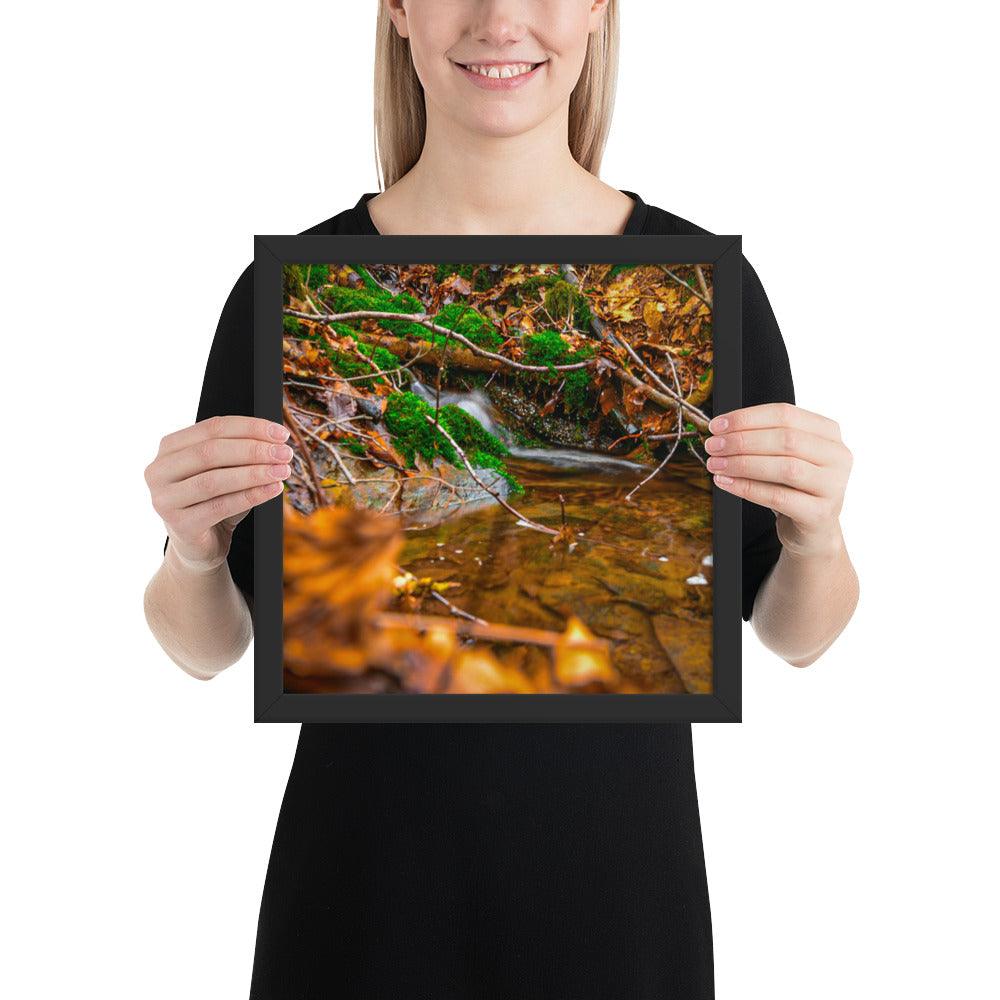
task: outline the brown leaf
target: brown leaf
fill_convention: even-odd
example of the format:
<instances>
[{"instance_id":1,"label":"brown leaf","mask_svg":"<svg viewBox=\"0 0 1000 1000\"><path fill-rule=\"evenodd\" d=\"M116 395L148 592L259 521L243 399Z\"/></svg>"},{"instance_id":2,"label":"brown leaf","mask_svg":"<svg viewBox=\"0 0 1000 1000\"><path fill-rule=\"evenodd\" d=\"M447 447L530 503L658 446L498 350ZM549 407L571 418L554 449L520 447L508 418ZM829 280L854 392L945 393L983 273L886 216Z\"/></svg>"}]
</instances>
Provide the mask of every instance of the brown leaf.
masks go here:
<instances>
[{"instance_id":1,"label":"brown leaf","mask_svg":"<svg viewBox=\"0 0 1000 1000\"><path fill-rule=\"evenodd\" d=\"M604 388L601 393L598 401L602 414L606 415L615 408L620 405L620 398L616 387L612 384L608 384Z\"/></svg>"},{"instance_id":2,"label":"brown leaf","mask_svg":"<svg viewBox=\"0 0 1000 1000\"><path fill-rule=\"evenodd\" d=\"M658 332L663 321L663 314L666 308L664 304L653 300L647 300L643 307L643 319L649 329L652 333Z\"/></svg>"},{"instance_id":3,"label":"brown leaf","mask_svg":"<svg viewBox=\"0 0 1000 1000\"><path fill-rule=\"evenodd\" d=\"M596 648L592 646L594 635L578 617L572 615L567 623L565 632L554 649L554 671L557 682L564 687L579 687L597 683L613 687L620 677L611 664L608 648Z\"/></svg>"},{"instance_id":4,"label":"brown leaf","mask_svg":"<svg viewBox=\"0 0 1000 1000\"><path fill-rule=\"evenodd\" d=\"M457 656L452 667L450 682L446 690L450 693L482 694L499 693L531 693L533 689L528 679L515 669L504 667L488 649L467 649L460 652Z\"/></svg>"}]
</instances>

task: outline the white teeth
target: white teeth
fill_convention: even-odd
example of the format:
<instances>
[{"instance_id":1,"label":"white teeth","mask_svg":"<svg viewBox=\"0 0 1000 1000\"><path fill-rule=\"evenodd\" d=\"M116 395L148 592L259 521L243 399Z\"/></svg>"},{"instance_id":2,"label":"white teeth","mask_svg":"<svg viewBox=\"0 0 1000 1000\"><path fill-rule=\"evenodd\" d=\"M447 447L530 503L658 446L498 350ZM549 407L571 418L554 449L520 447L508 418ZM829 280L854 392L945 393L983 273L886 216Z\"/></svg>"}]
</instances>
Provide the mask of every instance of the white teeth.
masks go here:
<instances>
[{"instance_id":1,"label":"white teeth","mask_svg":"<svg viewBox=\"0 0 1000 1000\"><path fill-rule=\"evenodd\" d=\"M510 64L483 66L472 64L464 66L468 70L486 76L494 78L507 78L525 74L532 70L534 64L524 63Z\"/></svg>"}]
</instances>

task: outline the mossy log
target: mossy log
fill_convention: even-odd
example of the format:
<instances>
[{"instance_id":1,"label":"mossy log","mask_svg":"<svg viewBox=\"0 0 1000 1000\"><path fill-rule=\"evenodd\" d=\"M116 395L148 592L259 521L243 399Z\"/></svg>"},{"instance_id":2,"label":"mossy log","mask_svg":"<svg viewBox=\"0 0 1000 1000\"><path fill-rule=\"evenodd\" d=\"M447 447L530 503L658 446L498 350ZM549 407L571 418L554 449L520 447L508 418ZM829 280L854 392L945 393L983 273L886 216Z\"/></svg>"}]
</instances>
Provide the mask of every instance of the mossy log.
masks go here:
<instances>
[{"instance_id":1,"label":"mossy log","mask_svg":"<svg viewBox=\"0 0 1000 1000\"><path fill-rule=\"evenodd\" d=\"M362 331L358 338L373 346L383 347L401 360L406 361L419 357L419 363L434 366L444 364L464 370L483 372L508 372L512 370L501 361L478 355L460 345L450 345L445 349L429 342L411 338L396 338L383 334ZM666 409L673 410L677 403L670 397L605 359L595 358L595 365L609 366L622 384L642 389L650 400ZM685 400L685 418L702 431L707 431L707 422L700 414L689 411L688 406L698 406L711 391L710 381L706 385L698 386L689 399Z\"/></svg>"},{"instance_id":2,"label":"mossy log","mask_svg":"<svg viewBox=\"0 0 1000 1000\"><path fill-rule=\"evenodd\" d=\"M490 358L478 355L458 344L452 343L447 348L414 338L397 338L383 334L368 332L360 332L357 336L362 341L370 345L386 349L404 362L419 357L421 363L436 366L440 363L470 371L489 372L508 370L502 363Z\"/></svg>"}]
</instances>

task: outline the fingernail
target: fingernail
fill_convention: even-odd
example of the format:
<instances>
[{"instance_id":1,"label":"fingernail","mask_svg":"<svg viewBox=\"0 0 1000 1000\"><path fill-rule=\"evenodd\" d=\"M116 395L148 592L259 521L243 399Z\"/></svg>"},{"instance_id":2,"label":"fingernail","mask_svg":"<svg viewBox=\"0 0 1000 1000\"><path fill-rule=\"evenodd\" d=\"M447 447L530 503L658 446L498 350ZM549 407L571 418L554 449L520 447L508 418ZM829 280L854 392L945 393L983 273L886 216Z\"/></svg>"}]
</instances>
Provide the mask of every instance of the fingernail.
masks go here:
<instances>
[{"instance_id":1,"label":"fingernail","mask_svg":"<svg viewBox=\"0 0 1000 1000\"><path fill-rule=\"evenodd\" d=\"M727 459L722 457L712 456L708 460L707 465L710 471L723 471L727 466Z\"/></svg>"},{"instance_id":2,"label":"fingernail","mask_svg":"<svg viewBox=\"0 0 1000 1000\"><path fill-rule=\"evenodd\" d=\"M279 441L283 441L287 439L290 433L289 429L281 425L272 423L269 430L271 437Z\"/></svg>"},{"instance_id":3,"label":"fingernail","mask_svg":"<svg viewBox=\"0 0 1000 1000\"><path fill-rule=\"evenodd\" d=\"M271 453L272 457L280 461L286 461L292 457L292 451L290 447L286 445L273 445L271 448Z\"/></svg>"},{"instance_id":4,"label":"fingernail","mask_svg":"<svg viewBox=\"0 0 1000 1000\"><path fill-rule=\"evenodd\" d=\"M290 467L287 463L280 465L274 465L269 468L270 475L278 479L285 479L290 473Z\"/></svg>"},{"instance_id":5,"label":"fingernail","mask_svg":"<svg viewBox=\"0 0 1000 1000\"><path fill-rule=\"evenodd\" d=\"M709 423L709 428L712 433L717 433L725 431L729 427L729 422L727 418L723 416L719 416L712 419Z\"/></svg>"},{"instance_id":6,"label":"fingernail","mask_svg":"<svg viewBox=\"0 0 1000 1000\"><path fill-rule=\"evenodd\" d=\"M734 479L728 476L724 475L717 475L713 478L717 484L724 485L729 485L733 483Z\"/></svg>"},{"instance_id":7,"label":"fingernail","mask_svg":"<svg viewBox=\"0 0 1000 1000\"><path fill-rule=\"evenodd\" d=\"M711 437L705 440L705 448L710 451L721 451L725 445L725 438Z\"/></svg>"}]
</instances>

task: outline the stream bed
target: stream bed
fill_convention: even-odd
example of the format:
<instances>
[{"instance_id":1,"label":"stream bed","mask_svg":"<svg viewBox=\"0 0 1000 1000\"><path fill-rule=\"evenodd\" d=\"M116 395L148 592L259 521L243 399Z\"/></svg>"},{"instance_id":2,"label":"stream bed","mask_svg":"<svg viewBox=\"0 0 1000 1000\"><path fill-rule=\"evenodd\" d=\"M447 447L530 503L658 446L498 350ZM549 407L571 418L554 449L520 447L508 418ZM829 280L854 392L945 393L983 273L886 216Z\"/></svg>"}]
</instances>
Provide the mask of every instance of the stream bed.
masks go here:
<instances>
[{"instance_id":1,"label":"stream bed","mask_svg":"<svg viewBox=\"0 0 1000 1000\"><path fill-rule=\"evenodd\" d=\"M613 665L644 691L704 693L711 690L712 576L711 484L708 474L697 461L676 458L628 502L624 496L651 470L629 462L571 449L516 449L506 464L526 489L524 494L509 497L513 507L530 519L558 529L562 522L560 493L565 501L565 516L578 542L570 551L565 544L552 548L550 536L519 524L511 513L492 501L467 506L440 522L423 524L418 516L410 517L400 563L415 575L459 584L445 593L456 606L487 621L563 631L571 614L581 619L595 634L611 641ZM541 649L524 647L524 657L548 656Z\"/></svg>"}]
</instances>

